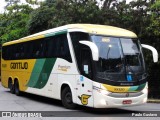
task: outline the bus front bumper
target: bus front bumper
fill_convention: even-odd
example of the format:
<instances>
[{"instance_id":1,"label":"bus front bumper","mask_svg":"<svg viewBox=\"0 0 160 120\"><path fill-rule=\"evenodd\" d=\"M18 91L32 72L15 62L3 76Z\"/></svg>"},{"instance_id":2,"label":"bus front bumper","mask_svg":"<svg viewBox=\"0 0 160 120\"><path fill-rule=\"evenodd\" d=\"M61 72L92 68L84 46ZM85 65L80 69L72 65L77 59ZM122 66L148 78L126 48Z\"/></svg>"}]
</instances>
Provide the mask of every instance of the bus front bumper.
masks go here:
<instances>
[{"instance_id":1,"label":"bus front bumper","mask_svg":"<svg viewBox=\"0 0 160 120\"><path fill-rule=\"evenodd\" d=\"M124 93L123 92L123 97L120 97L120 95L117 97L112 97L106 94L100 93L98 91L94 90L94 108L116 108L126 106L130 106L139 105L143 104L147 102L147 98L148 94L147 92L143 93L145 92L141 92L141 95L135 96L133 97L132 95L131 97L126 93ZM117 95L119 94L121 93L117 93ZM124 96L125 94L127 95L125 96ZM133 93L128 93L131 94Z\"/></svg>"}]
</instances>

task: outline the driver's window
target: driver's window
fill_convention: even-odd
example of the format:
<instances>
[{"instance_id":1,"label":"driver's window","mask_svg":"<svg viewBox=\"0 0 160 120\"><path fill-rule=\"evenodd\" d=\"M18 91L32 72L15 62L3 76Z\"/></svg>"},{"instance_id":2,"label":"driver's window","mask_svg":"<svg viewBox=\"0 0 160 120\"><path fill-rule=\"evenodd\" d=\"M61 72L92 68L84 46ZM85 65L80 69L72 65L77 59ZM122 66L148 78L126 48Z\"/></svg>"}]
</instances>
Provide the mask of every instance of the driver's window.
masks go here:
<instances>
[{"instance_id":1,"label":"driver's window","mask_svg":"<svg viewBox=\"0 0 160 120\"><path fill-rule=\"evenodd\" d=\"M71 32L70 34L72 43L73 45L75 55L77 64L78 65L78 69L81 75L82 73L81 58L81 47L82 45L78 42L81 41L85 41L83 40L87 41L88 40L89 41L90 40L89 35L88 33L78 32Z\"/></svg>"},{"instance_id":2,"label":"driver's window","mask_svg":"<svg viewBox=\"0 0 160 120\"><path fill-rule=\"evenodd\" d=\"M91 58L92 58L90 49L88 49L82 48L81 51L81 66L82 64L81 70L83 75L91 79L92 77L92 67Z\"/></svg>"}]
</instances>

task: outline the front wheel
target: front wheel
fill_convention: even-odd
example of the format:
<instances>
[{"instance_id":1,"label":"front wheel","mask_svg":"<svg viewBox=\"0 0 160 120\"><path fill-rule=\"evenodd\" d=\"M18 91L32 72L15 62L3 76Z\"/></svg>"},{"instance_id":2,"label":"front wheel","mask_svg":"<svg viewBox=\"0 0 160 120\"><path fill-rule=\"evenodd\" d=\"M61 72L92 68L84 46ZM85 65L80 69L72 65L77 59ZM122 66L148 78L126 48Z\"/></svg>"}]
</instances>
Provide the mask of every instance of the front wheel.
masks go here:
<instances>
[{"instance_id":1,"label":"front wheel","mask_svg":"<svg viewBox=\"0 0 160 120\"><path fill-rule=\"evenodd\" d=\"M77 105L73 103L72 99L72 95L71 91L69 87L67 87L63 89L61 95L62 104L68 109L74 109L76 106Z\"/></svg>"}]
</instances>

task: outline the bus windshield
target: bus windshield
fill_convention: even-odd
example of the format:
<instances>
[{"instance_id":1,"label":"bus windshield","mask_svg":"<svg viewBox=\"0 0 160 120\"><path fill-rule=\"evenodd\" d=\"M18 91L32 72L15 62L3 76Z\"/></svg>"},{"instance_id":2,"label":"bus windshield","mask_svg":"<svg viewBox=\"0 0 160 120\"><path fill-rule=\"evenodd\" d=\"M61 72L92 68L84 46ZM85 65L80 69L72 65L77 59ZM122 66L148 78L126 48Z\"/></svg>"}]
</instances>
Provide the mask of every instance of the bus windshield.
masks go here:
<instances>
[{"instance_id":1,"label":"bus windshield","mask_svg":"<svg viewBox=\"0 0 160 120\"><path fill-rule=\"evenodd\" d=\"M138 40L136 39L127 38L109 37L96 35L92 35L91 38L92 42L93 42L97 45L99 52L99 61L96 62L96 77L99 78L114 81L123 81L130 80L126 79L126 74L132 74L134 78L129 81L136 81L142 78L137 78L138 74L141 75L145 73L144 63L143 56L141 51L141 47Z\"/></svg>"}]
</instances>

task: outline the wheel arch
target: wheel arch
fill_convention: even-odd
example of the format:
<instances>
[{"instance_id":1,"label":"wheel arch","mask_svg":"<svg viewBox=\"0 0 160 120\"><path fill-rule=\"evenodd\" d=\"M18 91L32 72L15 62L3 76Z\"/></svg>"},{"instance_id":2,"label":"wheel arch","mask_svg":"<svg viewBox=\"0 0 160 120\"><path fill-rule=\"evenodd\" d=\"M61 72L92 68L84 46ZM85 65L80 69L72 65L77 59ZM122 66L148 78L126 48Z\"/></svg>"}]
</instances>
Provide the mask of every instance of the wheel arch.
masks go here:
<instances>
[{"instance_id":1,"label":"wheel arch","mask_svg":"<svg viewBox=\"0 0 160 120\"><path fill-rule=\"evenodd\" d=\"M16 80L17 81L18 81L20 91L21 89L20 81L18 77L15 77L14 80L14 84Z\"/></svg>"},{"instance_id":2,"label":"wheel arch","mask_svg":"<svg viewBox=\"0 0 160 120\"><path fill-rule=\"evenodd\" d=\"M61 100L62 91L63 91L65 87L69 87L71 91L72 95L72 99L74 103L76 103L76 99L75 95L76 97L76 92L74 91L74 87L71 86L70 83L65 82L61 84L60 91L60 98Z\"/></svg>"},{"instance_id":3,"label":"wheel arch","mask_svg":"<svg viewBox=\"0 0 160 120\"><path fill-rule=\"evenodd\" d=\"M61 100L62 92L64 89L64 88L69 87L72 93L72 91L70 85L66 83L64 83L61 85L60 94L60 98Z\"/></svg>"},{"instance_id":4,"label":"wheel arch","mask_svg":"<svg viewBox=\"0 0 160 120\"><path fill-rule=\"evenodd\" d=\"M9 83L11 80L12 85L14 83L13 78L10 76L8 79L8 84L7 82L8 85L7 85L9 89Z\"/></svg>"},{"instance_id":5,"label":"wheel arch","mask_svg":"<svg viewBox=\"0 0 160 120\"><path fill-rule=\"evenodd\" d=\"M17 81L19 82L17 76L15 79L14 77L14 82Z\"/></svg>"}]
</instances>

